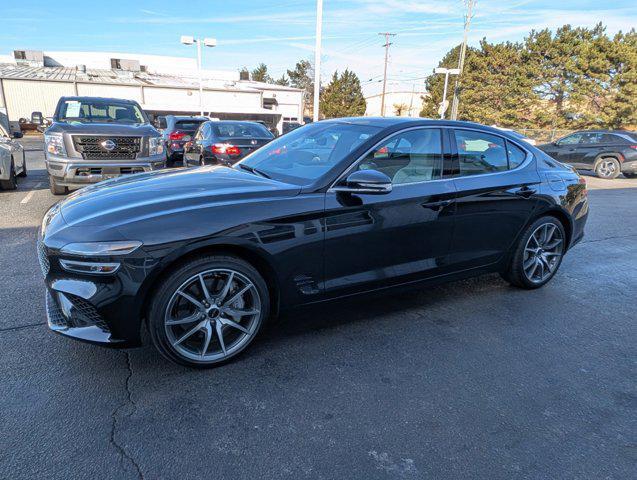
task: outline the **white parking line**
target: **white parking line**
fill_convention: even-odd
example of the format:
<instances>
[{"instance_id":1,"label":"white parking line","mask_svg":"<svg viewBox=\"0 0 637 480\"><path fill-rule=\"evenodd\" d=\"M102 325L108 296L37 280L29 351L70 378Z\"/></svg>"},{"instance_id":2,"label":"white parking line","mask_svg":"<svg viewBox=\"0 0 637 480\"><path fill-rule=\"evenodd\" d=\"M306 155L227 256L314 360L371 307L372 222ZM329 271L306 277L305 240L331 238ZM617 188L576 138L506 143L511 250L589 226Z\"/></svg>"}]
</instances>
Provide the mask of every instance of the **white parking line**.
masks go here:
<instances>
[{"instance_id":1,"label":"white parking line","mask_svg":"<svg viewBox=\"0 0 637 480\"><path fill-rule=\"evenodd\" d=\"M38 182L33 188L21 201L22 202L19 203L24 204L28 203L36 191L42 184L42 182Z\"/></svg>"}]
</instances>

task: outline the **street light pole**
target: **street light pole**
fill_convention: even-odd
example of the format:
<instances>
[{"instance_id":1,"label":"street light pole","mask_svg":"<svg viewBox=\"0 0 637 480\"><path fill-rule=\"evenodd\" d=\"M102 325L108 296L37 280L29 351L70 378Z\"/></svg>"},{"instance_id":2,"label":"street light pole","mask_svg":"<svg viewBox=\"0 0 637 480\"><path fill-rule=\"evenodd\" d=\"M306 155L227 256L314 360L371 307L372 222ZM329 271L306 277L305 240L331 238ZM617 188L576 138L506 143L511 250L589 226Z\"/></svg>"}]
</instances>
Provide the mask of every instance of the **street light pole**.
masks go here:
<instances>
[{"instance_id":1,"label":"street light pole","mask_svg":"<svg viewBox=\"0 0 637 480\"><path fill-rule=\"evenodd\" d=\"M320 80L321 58L322 27L322 20L323 0L317 0L316 27L314 74L314 84L313 107L313 121L315 122L319 120L319 112L320 104L319 100L320 92Z\"/></svg>"},{"instance_id":2,"label":"street light pole","mask_svg":"<svg viewBox=\"0 0 637 480\"><path fill-rule=\"evenodd\" d=\"M190 45L197 44L197 68L199 89L199 93L200 115L204 116L203 97L202 65L202 45L210 47L216 47L216 39L212 38L196 39L192 36L181 36L181 43L185 45Z\"/></svg>"},{"instance_id":3,"label":"street light pole","mask_svg":"<svg viewBox=\"0 0 637 480\"><path fill-rule=\"evenodd\" d=\"M448 106L448 102L446 99L447 95L448 83L449 75L458 75L461 71L458 69L449 69L440 67L434 69L434 74L444 74L445 76L443 92L442 100L439 107L440 119L444 119L446 110Z\"/></svg>"},{"instance_id":4,"label":"street light pole","mask_svg":"<svg viewBox=\"0 0 637 480\"><path fill-rule=\"evenodd\" d=\"M461 47L458 64L458 69L461 73L463 71L467 45L468 33L471 20L473 13L473 8L476 0L467 0L467 6L468 10L465 17L464 26L463 41ZM451 117L452 120L457 120L459 101L460 73L456 79L452 104Z\"/></svg>"}]
</instances>

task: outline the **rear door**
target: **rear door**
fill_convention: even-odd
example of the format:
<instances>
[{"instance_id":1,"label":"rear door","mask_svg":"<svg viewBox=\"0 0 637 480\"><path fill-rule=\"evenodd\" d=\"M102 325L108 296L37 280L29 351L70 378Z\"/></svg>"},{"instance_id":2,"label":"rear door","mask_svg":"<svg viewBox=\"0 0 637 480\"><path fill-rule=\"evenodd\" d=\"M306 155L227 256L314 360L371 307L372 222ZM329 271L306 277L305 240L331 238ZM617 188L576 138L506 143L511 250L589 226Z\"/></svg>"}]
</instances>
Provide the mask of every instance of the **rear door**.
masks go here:
<instances>
[{"instance_id":1,"label":"rear door","mask_svg":"<svg viewBox=\"0 0 637 480\"><path fill-rule=\"evenodd\" d=\"M452 146L457 167L454 182L457 191L455 227L450 253L450 263L458 270L479 267L493 263L501 259L532 215L537 205L537 193L540 180L532 154L519 145L497 135L478 130L456 128L452 132Z\"/></svg>"}]
</instances>

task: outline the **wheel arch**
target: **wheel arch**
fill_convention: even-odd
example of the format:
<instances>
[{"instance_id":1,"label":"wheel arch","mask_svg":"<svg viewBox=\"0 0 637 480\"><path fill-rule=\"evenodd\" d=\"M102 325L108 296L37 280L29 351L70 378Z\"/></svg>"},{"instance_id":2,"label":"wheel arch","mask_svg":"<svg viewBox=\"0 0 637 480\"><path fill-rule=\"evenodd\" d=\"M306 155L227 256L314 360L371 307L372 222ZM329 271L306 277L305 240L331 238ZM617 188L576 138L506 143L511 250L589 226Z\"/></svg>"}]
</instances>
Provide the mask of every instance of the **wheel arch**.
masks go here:
<instances>
[{"instance_id":1,"label":"wheel arch","mask_svg":"<svg viewBox=\"0 0 637 480\"><path fill-rule=\"evenodd\" d=\"M611 158L617 160L618 163L620 163L620 167L623 162L623 156L621 153L615 152L604 152L597 155L593 163L593 170L595 170L601 160Z\"/></svg>"},{"instance_id":2,"label":"wheel arch","mask_svg":"<svg viewBox=\"0 0 637 480\"><path fill-rule=\"evenodd\" d=\"M268 286L272 316L276 316L279 312L280 302L280 283L272 262L268 254L254 247L243 244L228 242L221 242L194 246L188 249L174 252L164 259L153 274L146 278L140 290L142 297L139 310L141 316L145 322L153 294L157 289L163 279L169 275L176 267L185 263L192 259L205 255L228 255L237 257L251 264L263 278Z\"/></svg>"}]
</instances>

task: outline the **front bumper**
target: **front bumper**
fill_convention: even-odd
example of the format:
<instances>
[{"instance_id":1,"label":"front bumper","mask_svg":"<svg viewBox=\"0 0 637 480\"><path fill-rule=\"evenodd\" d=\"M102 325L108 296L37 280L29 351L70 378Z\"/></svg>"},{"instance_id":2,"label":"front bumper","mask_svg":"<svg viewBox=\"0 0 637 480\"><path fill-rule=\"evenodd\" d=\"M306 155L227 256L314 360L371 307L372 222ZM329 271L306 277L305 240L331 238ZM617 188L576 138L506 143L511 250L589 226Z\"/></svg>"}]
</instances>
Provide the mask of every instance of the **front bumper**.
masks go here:
<instances>
[{"instance_id":1,"label":"front bumper","mask_svg":"<svg viewBox=\"0 0 637 480\"><path fill-rule=\"evenodd\" d=\"M84 160L80 158L71 158L46 154L46 165L48 173L53 177L58 185L69 187L79 187L128 174L139 173L161 169L166 167L166 156L162 154L138 158L134 160L109 160L108 162L100 161Z\"/></svg>"}]
</instances>

